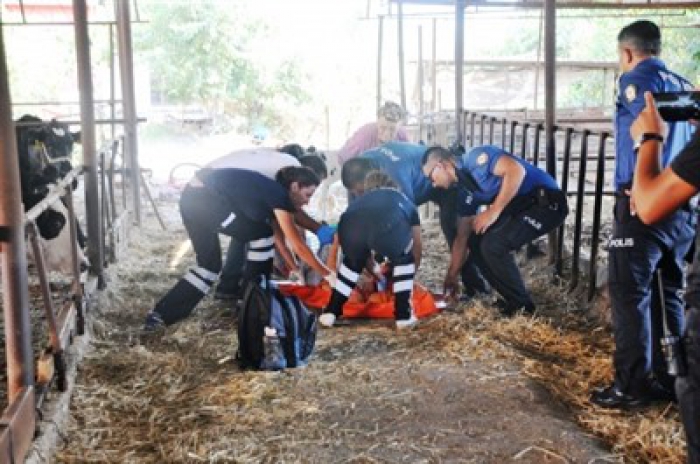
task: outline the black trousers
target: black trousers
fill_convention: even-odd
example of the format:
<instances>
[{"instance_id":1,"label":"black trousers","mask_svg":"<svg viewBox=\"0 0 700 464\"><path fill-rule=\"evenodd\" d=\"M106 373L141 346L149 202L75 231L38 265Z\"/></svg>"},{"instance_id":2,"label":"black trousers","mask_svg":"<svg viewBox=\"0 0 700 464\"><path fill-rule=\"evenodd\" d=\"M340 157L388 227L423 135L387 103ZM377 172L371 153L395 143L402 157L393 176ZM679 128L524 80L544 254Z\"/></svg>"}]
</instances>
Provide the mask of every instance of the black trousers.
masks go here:
<instances>
[{"instance_id":1,"label":"black trousers","mask_svg":"<svg viewBox=\"0 0 700 464\"><path fill-rule=\"evenodd\" d=\"M609 244L609 289L612 311L615 345L614 361L616 386L623 392L638 395L645 395L654 376L668 389L672 389L674 380L667 374L659 340L663 336L660 297L664 298L669 329L674 335L680 335L684 318L684 304L681 296L684 284L684 258L694 236L694 220L689 210L682 209L655 225L645 225L637 217L630 214L630 198L623 194L617 198L614 214L613 234ZM659 289L656 272L659 268L662 273L663 295Z\"/></svg>"},{"instance_id":2,"label":"black trousers","mask_svg":"<svg viewBox=\"0 0 700 464\"><path fill-rule=\"evenodd\" d=\"M217 291L228 294L237 295L242 295L242 283L244 275L246 260L246 242L241 241L234 237L231 237L228 249L217 287Z\"/></svg>"},{"instance_id":3,"label":"black trousers","mask_svg":"<svg viewBox=\"0 0 700 464\"><path fill-rule=\"evenodd\" d=\"M516 197L491 227L483 234L472 233L469 241L470 253L489 283L501 296L512 310L524 309L528 311L534 311L535 305L526 289L519 270L515 261L514 252L526 244L556 228L563 223L568 211L564 195L560 194L556 200L552 200L549 204L540 204L532 197Z\"/></svg>"},{"instance_id":4,"label":"black trousers","mask_svg":"<svg viewBox=\"0 0 700 464\"><path fill-rule=\"evenodd\" d=\"M676 391L687 441L688 464L700 464L700 309L690 307L687 316L687 323L684 341L688 370L687 376L678 377L676 383Z\"/></svg>"},{"instance_id":5,"label":"black trousers","mask_svg":"<svg viewBox=\"0 0 700 464\"><path fill-rule=\"evenodd\" d=\"M441 229L451 251L455 239L457 235L457 224L459 217L457 209L459 198L457 189L437 190L433 197L433 201L439 206L440 222ZM463 286L464 294L468 296L474 296L478 294L488 294L491 290L487 281L477 265L472 254L469 254L465 262L460 271L460 275Z\"/></svg>"},{"instance_id":6,"label":"black trousers","mask_svg":"<svg viewBox=\"0 0 700 464\"><path fill-rule=\"evenodd\" d=\"M172 289L156 304L154 311L158 313L166 324L171 324L187 317L206 294L217 279L222 268L221 247L218 234L223 233L231 236L244 243L248 242L246 276L252 279L258 276L271 274L274 245L271 226L266 223L256 222L232 211L232 206L224 198L204 187L188 187L184 190L180 200L180 210L184 225L191 241L196 256L197 266L190 268Z\"/></svg>"},{"instance_id":7,"label":"black trousers","mask_svg":"<svg viewBox=\"0 0 700 464\"><path fill-rule=\"evenodd\" d=\"M360 275L373 251L389 259L392 265L392 285L395 298L395 319L400 320L410 319L411 313L411 300L415 270L415 265L412 249L412 233L411 226L406 220L391 212L387 212L387 217L381 222L369 222L359 214L346 214L341 217L338 230L340 242L343 252L343 260L338 271L337 280L333 290L331 300L326 310L338 316L342 315L342 308L356 285Z\"/></svg>"}]
</instances>

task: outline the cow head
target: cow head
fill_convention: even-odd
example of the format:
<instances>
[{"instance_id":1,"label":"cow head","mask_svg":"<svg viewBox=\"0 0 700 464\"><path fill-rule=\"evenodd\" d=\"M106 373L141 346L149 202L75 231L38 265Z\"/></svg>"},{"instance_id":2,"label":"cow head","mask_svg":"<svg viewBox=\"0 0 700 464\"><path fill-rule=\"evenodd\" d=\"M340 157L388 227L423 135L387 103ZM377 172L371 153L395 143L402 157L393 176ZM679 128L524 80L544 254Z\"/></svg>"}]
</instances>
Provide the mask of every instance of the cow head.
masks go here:
<instances>
[{"instance_id":1,"label":"cow head","mask_svg":"<svg viewBox=\"0 0 700 464\"><path fill-rule=\"evenodd\" d=\"M79 133L71 133L67 125L54 120L47 123L34 116L24 115L18 121L16 132L21 181L22 199L26 212L43 199L50 190L50 185L57 182L72 170L71 160L74 142L79 140ZM65 225L65 216L50 210L42 213L37 220L37 225L43 237L49 239L55 237Z\"/></svg>"},{"instance_id":2,"label":"cow head","mask_svg":"<svg viewBox=\"0 0 700 464\"><path fill-rule=\"evenodd\" d=\"M74 143L80 141L80 132L72 133L66 124L57 121L53 119L40 128L38 135L38 140L43 143L48 159L49 165L55 169L56 180L66 175L72 168L72 156Z\"/></svg>"}]
</instances>

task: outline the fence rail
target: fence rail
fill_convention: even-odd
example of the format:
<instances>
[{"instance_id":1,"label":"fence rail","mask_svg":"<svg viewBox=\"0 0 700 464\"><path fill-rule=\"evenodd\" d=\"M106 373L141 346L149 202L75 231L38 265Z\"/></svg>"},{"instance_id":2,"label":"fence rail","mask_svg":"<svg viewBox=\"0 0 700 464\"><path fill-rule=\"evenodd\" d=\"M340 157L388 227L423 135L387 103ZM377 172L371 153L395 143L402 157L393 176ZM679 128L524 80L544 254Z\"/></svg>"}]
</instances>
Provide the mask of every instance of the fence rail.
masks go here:
<instances>
[{"instance_id":1,"label":"fence rail","mask_svg":"<svg viewBox=\"0 0 700 464\"><path fill-rule=\"evenodd\" d=\"M75 335L84 335L86 326L85 316L89 295L97 289L96 283L82 270L78 244L77 219L73 199L73 184L83 171L83 167L77 167L70 172L51 189L45 198L24 214L24 228L35 266L34 272L40 287L42 312L46 321L46 331L34 321L34 332L31 327L18 326L11 321L4 321L4 335L6 339L13 330L24 340L29 340L32 350L21 357L5 356L7 373L18 368L12 364L36 365L36 374L32 383L20 385L19 391L8 392L8 401L0 419L0 462L19 462L24 459L24 455L36 432L37 416L52 385L63 392L68 384L65 352L72 343ZM41 214L60 203L66 208L66 224L68 228L70 244L70 268L69 297L59 305L52 292L48 268L36 222ZM116 172L124 177L124 169L107 168L105 160L110 157L109 166L115 167L121 145L115 140L100 151L100 193L103 212L101 231L108 232L99 237L101 247L116 250L120 227L126 229L128 224L120 218L129 213L124 198L121 214L117 213L114 176ZM47 347L41 339L31 343L32 335L46 334ZM11 239L4 228L0 232L0 242ZM11 294L15 289L4 285L2 291ZM117 256L113 253L109 256L113 259ZM27 272L20 268L16 272ZM13 297L4 301L15 301Z\"/></svg>"},{"instance_id":2,"label":"fence rail","mask_svg":"<svg viewBox=\"0 0 700 464\"><path fill-rule=\"evenodd\" d=\"M589 301L595 296L598 271L598 258L600 254L602 214L604 199L614 197L614 190L611 184L606 184L606 177L611 180L612 157L607 155L612 139L608 131L557 125L555 129L556 177L570 201L570 208L573 215L573 225L570 219L560 227L555 237L554 262L557 273L561 275L566 271L564 264L570 254L569 278L571 291L580 285L582 252L588 256L588 269L587 296ZM543 159L544 147L542 140L545 125L537 121L518 120L466 111L463 118L464 123L463 132L467 148L488 144L497 145L515 155L522 157L536 166L540 165ZM588 197L593 197L592 212L585 214L591 205L584 200ZM567 241L567 231L573 227L571 239ZM567 253L567 245L570 241L570 248Z\"/></svg>"}]
</instances>

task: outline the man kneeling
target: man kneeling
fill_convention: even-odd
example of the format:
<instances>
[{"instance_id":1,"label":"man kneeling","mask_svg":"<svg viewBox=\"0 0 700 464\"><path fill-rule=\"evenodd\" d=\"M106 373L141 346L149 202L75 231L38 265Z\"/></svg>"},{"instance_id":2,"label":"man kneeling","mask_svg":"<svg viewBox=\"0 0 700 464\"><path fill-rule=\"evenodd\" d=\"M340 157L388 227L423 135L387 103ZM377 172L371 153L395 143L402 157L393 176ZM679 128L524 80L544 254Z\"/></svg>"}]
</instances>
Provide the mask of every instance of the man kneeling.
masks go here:
<instances>
[{"instance_id":1,"label":"man kneeling","mask_svg":"<svg viewBox=\"0 0 700 464\"><path fill-rule=\"evenodd\" d=\"M453 248L462 250L463 256L451 263L444 287L448 289L456 287L459 268L468 249L477 265L491 285L503 297L497 303L504 315L510 316L521 310L532 314L535 310L535 305L526 289L512 252L561 225L568 213L565 195L550 175L537 167L494 146L478 146L459 157L443 147L436 146L427 150L422 160L423 172L437 188L447 189L455 185L463 192L459 226L467 228L465 243L454 243ZM481 206L488 206L483 211L478 212Z\"/></svg>"}]
</instances>

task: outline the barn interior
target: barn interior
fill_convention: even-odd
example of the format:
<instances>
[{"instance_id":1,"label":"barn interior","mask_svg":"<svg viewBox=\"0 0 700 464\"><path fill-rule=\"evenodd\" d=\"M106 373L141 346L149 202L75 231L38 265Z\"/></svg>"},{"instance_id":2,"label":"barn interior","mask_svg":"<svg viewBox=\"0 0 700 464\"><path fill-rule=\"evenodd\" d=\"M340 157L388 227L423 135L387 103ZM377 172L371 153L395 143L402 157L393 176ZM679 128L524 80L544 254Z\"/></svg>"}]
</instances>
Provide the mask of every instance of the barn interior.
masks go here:
<instances>
[{"instance_id":1,"label":"barn interior","mask_svg":"<svg viewBox=\"0 0 700 464\"><path fill-rule=\"evenodd\" d=\"M155 338L142 333L143 316L194 260L176 205L184 183L210 154L164 156L141 138L149 120L162 118L186 132L201 147L237 143L216 133L217 120L209 107L155 105L151 114L138 105L143 93L134 29L146 29L153 20L144 14L146 0L2 0L0 17L0 239L4 375L0 387L5 402L0 423L0 462L511 462L683 462L685 441L676 405L668 404L633 413L603 410L588 403L590 389L612 377L612 339L608 299L605 242L610 233L613 198L614 138L612 120L618 64L615 56L602 60L560 58L556 41L578 19L619 21L646 18L658 21L669 35L695 30L699 3L690 1L366 0L356 20L374 34L363 51L374 94L362 104L373 111L389 98L410 112L405 125L411 139L429 144L498 145L549 171L567 194L571 212L563 226L517 258L540 309L536 315L501 318L489 299L475 298L452 305L405 334L394 332L381 320L358 320L337 329L320 331L314 356L308 367L277 372L244 372L236 365L236 323L231 306L208 296L192 317ZM313 198L311 213L334 223L346 204L335 154L355 120L332 124L341 111L328 105L311 124L316 146L326 154L331 174ZM74 52L70 65L77 81L58 86L37 101L22 100L18 75L34 72L35 56L58 29L64 45ZM44 161L62 159L56 148L70 140L72 164L40 188L34 205L27 208L18 154L28 136ZM434 206L421 208L426 252L417 279L427 289L439 293L448 251L441 236ZM498 42L498 37L478 36L489 21L532 29L536 53L491 58L469 52ZM51 246L48 231L58 221L63 245ZM574 91L585 92L585 104L569 105ZM106 57L95 55L95 42L104 40ZM264 11L283 16L284 8L276 3ZM48 141L40 132L63 135L61 141ZM25 114L40 114L43 120L19 120ZM30 36L37 31L32 46L16 39ZM245 146L254 143L247 136L234 139ZM153 90L148 101L165 98ZM55 117L61 128L46 126Z\"/></svg>"}]
</instances>

